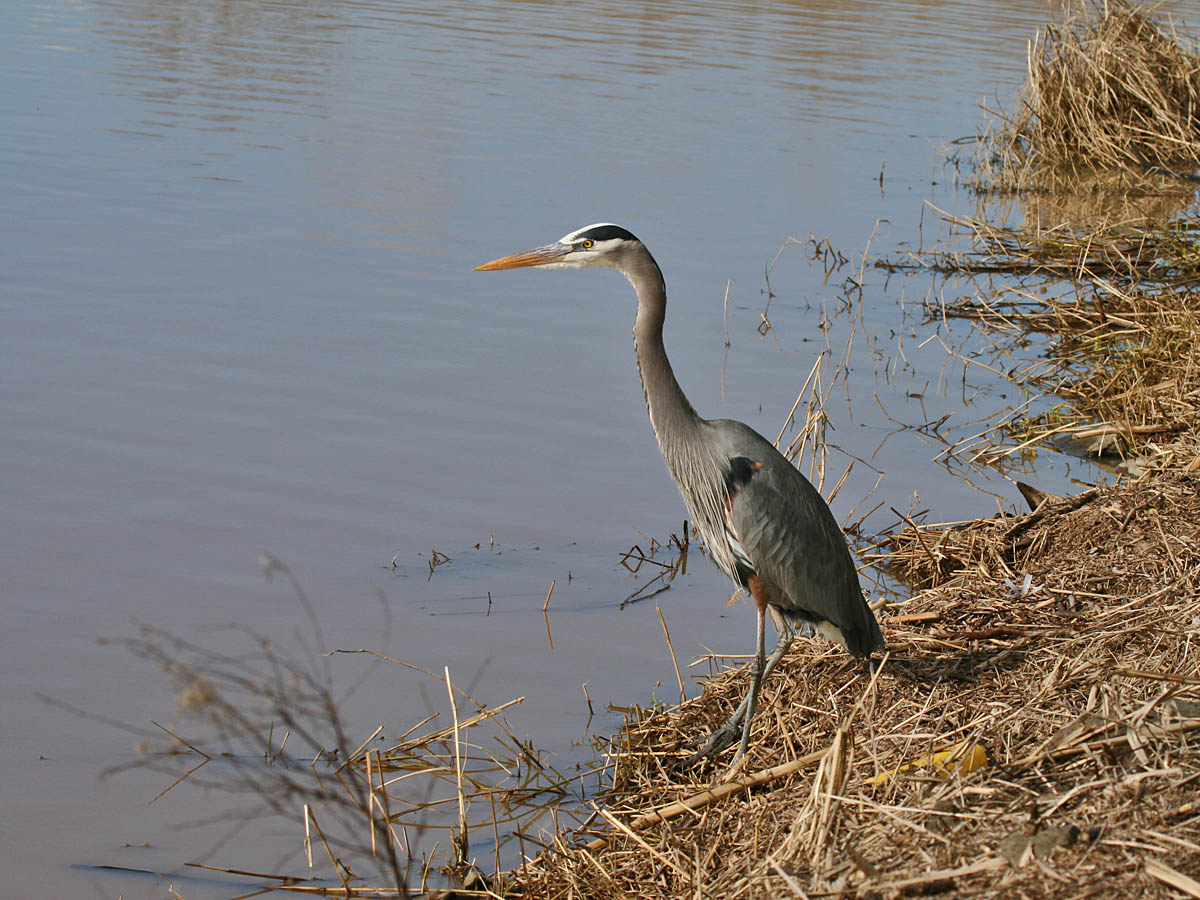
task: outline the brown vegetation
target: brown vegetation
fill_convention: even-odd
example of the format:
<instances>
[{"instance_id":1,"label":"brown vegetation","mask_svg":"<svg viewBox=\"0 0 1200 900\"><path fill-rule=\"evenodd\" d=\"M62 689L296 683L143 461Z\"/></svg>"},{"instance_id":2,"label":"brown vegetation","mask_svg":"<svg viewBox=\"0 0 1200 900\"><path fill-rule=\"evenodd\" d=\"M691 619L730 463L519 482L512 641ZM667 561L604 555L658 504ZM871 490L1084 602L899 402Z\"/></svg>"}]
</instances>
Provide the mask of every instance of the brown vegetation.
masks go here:
<instances>
[{"instance_id":1,"label":"brown vegetation","mask_svg":"<svg viewBox=\"0 0 1200 900\"><path fill-rule=\"evenodd\" d=\"M1173 25L1158 22L1143 9L1119 0L1109 0L1089 13L1085 9L1062 25L1049 25L1030 42L1028 76L1011 113L1000 114L1000 124L981 146L978 186L993 190L1078 188L1084 184L1113 188L1113 181L1104 182L1103 173L1191 173L1200 163L1200 62L1193 44L1180 36Z\"/></svg>"},{"instance_id":2,"label":"brown vegetation","mask_svg":"<svg viewBox=\"0 0 1200 900\"><path fill-rule=\"evenodd\" d=\"M995 289L959 296L939 311L945 315L972 319L1014 342L1031 333L1049 337L1048 350L1040 364L1022 369L1022 383L1054 394L1066 402L1053 415L1007 423L1028 443L1066 437L1079 444L1079 450L1125 458L1140 457L1139 467L1200 466L1200 447L1195 424L1200 413L1200 266L1200 218L1186 217L1151 226L1099 227L1083 231L1062 226L1052 229L1011 228L975 219L950 219L969 239L968 251L943 250L926 257L921 264L957 274L1009 274L1019 277ZM1057 283L1066 289L1047 292L1044 285Z\"/></svg>"}]
</instances>

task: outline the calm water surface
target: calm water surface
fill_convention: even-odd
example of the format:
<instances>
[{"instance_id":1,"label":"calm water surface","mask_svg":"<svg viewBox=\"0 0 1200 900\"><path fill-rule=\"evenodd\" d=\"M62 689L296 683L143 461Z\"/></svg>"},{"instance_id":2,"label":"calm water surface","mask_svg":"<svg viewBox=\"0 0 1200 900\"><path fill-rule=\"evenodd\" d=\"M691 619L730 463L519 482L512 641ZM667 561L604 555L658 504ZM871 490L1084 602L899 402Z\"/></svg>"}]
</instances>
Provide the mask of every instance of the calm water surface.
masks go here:
<instances>
[{"instance_id":1,"label":"calm water surface","mask_svg":"<svg viewBox=\"0 0 1200 900\"><path fill-rule=\"evenodd\" d=\"M945 236L924 200L955 211L974 208L935 158L942 143L975 131L980 103L1008 97L1023 74L1026 41L1056 10L1043 2L676 3L402 2L15 0L0 7L2 330L0 334L0 567L4 582L0 670L5 752L0 757L0 855L11 895L166 896L165 884L85 868L109 864L172 873L185 897L231 895L227 884L186 879L182 865L193 858L263 870L301 846L298 824L245 833L210 856L225 826L175 827L224 814L227 798L196 791L147 805L165 781L133 775L97 784L97 772L133 759L134 736L39 701L42 694L119 723L177 722L169 689L149 667L95 638L131 636L145 622L222 650L234 648L233 622L285 640L304 623L290 590L258 572L261 551L288 561L311 596L330 646L374 648L437 672L446 664L488 704L527 696L510 720L565 765L587 725L581 682L599 706L672 695L673 677L653 602L617 609L638 585L617 562L639 533L665 538L685 515L647 425L630 345L633 295L614 273L473 273L473 265L605 219L631 227L655 251L671 289L667 342L681 380L701 413L739 417L774 437L825 339L818 328L849 269L829 279L790 245L771 274L773 331L759 335L767 266L787 237L827 236L843 253L891 253ZM931 507L938 519L994 511L996 500L930 462L940 447L896 427L963 411L964 393L984 412L1014 398L979 370L938 391L946 354L908 344L909 369L897 368L893 334L933 285L890 282L868 269L862 305L866 339L857 341L849 390L830 405L833 443L885 473L881 482L863 463L833 505L843 519L872 507ZM681 657L751 650L753 615L745 605L726 610L727 584L700 560L659 602ZM400 732L438 704L411 673L385 669L355 693L348 707L356 726ZM1093 471L1052 459L1038 473L1050 489ZM1017 494L1003 477L983 484L1009 506ZM552 650L540 611L552 579ZM334 663L347 682L362 669L358 659ZM433 549L454 559L428 578ZM844 316L830 331L835 350L846 339Z\"/></svg>"}]
</instances>

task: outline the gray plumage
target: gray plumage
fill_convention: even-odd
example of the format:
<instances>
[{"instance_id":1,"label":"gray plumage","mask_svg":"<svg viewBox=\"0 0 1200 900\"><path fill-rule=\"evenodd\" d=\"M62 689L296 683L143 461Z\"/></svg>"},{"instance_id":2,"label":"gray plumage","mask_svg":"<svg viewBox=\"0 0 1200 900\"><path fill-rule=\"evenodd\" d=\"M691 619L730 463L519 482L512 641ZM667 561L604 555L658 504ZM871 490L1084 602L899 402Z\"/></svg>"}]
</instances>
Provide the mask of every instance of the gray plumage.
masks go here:
<instances>
[{"instance_id":1,"label":"gray plumage","mask_svg":"<svg viewBox=\"0 0 1200 900\"><path fill-rule=\"evenodd\" d=\"M836 627L846 648L855 656L866 656L884 644L877 622L863 598L855 566L843 534L819 492L769 442L740 422L722 420L711 423L731 445L729 453L758 460L763 466L733 498L730 514L738 537L758 576L763 579L774 604L789 617L819 625L825 621Z\"/></svg>"},{"instance_id":2,"label":"gray plumage","mask_svg":"<svg viewBox=\"0 0 1200 900\"><path fill-rule=\"evenodd\" d=\"M857 573L844 536L820 493L772 444L744 423L725 419L705 420L695 412L676 380L662 341L667 296L660 268L642 242L621 226L601 223L570 233L554 244L502 258L477 267L482 270L535 266L550 268L611 267L625 275L636 291L638 304L634 330L635 351L650 420L662 454L713 560L736 583L749 589L758 607L758 646L750 693L728 722L711 737L701 756L723 747L740 721L743 738L737 756L745 753L758 686L790 645L791 631L785 624L770 663L764 663L764 617L770 607L790 620L810 623L828 637L841 642L854 656L866 656L884 646L883 637L859 587Z\"/></svg>"}]
</instances>

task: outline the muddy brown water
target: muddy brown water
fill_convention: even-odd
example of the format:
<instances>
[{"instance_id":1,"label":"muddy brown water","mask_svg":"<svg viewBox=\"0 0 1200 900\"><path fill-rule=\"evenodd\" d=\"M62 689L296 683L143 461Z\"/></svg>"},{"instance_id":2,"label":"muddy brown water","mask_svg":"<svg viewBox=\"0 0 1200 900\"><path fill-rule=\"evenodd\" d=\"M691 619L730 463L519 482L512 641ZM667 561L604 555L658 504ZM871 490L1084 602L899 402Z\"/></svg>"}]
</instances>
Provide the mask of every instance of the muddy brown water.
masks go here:
<instances>
[{"instance_id":1,"label":"muddy brown water","mask_svg":"<svg viewBox=\"0 0 1200 900\"><path fill-rule=\"evenodd\" d=\"M312 599L329 647L369 647L472 684L484 703L528 697L509 719L564 766L584 754L584 681L598 707L677 693L654 604L661 606L681 658L751 649L753 615L745 605L727 608L728 584L701 559L655 601L618 608L640 584L619 565L622 550L678 529L685 513L653 445L632 360L632 294L614 273L473 273L475 263L548 241L590 221L619 221L644 238L665 270L671 295L666 340L683 385L702 414L738 417L774 437L793 403L857 261L829 277L789 245L770 274L772 331L760 335L769 264L787 237L826 236L843 253L893 252L943 237L926 200L953 211L975 208L934 156L943 143L974 131L982 103L1008 99L1023 73L1026 41L1055 9L1039 2L741 4L259 2L11 2L0 11L2 85L0 411L3 748L0 758L0 850L8 895L166 896L165 881L93 868L104 864L165 873L186 897L230 896L230 884L183 868L190 859L253 869L300 866L298 822L260 825L223 844L229 800L218 792L180 791L150 805L164 778L140 772L98 782L98 772L134 759L136 737L106 723L180 722L166 684L143 663L95 639L130 637L145 622L226 652L237 648L235 624L288 641L305 619L284 583L264 580L256 562L264 550L289 563ZM982 370L946 379L943 358L909 322L906 369L893 347L905 313L937 287L867 271L861 302L866 339L857 341L848 388L830 406L832 441L884 473L866 507L931 507L944 519L995 509L992 497L929 462L941 447L910 429L949 411L965 420L1016 399ZM443 697L410 673L381 669L346 704L356 726L402 731ZM850 519L878 476L863 464L833 505ZM1050 491L1089 468L1051 458L1037 472ZM974 476L1007 505L1019 500L1007 480ZM353 681L362 660L335 660L335 675ZM551 650L540 610L552 579ZM97 718L70 714L38 697L52 697ZM612 730L619 718L603 712L591 729ZM432 550L453 559L429 575Z\"/></svg>"}]
</instances>

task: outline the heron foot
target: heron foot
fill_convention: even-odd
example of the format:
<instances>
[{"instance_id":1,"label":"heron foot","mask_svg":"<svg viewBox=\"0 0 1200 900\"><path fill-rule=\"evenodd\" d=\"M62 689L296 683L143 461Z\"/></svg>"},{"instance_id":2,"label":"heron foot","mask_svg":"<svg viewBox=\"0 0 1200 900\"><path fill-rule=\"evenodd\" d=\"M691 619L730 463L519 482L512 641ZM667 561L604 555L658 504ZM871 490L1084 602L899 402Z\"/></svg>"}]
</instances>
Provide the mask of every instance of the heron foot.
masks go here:
<instances>
[{"instance_id":1,"label":"heron foot","mask_svg":"<svg viewBox=\"0 0 1200 900\"><path fill-rule=\"evenodd\" d=\"M747 752L750 733L750 725L756 705L761 684L775 669L791 645L794 633L784 617L773 607L767 607L779 632L779 641L768 659L764 660L764 610L760 606L758 620L758 644L755 660L750 664L751 686L747 693L727 721L709 735L703 747L685 761L685 767L689 767L724 750L735 739L741 738L739 747L731 762L736 763Z\"/></svg>"},{"instance_id":2,"label":"heron foot","mask_svg":"<svg viewBox=\"0 0 1200 900\"><path fill-rule=\"evenodd\" d=\"M740 737L741 729L740 725L730 721L712 732L707 738L703 747L696 752L685 761L685 767L690 767L702 760L716 755L726 748L736 739Z\"/></svg>"},{"instance_id":3,"label":"heron foot","mask_svg":"<svg viewBox=\"0 0 1200 900\"><path fill-rule=\"evenodd\" d=\"M687 759L684 763L685 767L691 767L701 760L711 757L719 753L727 747L735 740L741 738L744 730L744 721L749 704L747 696L727 720L710 734L705 741L704 746ZM742 755L740 751L735 757L734 762Z\"/></svg>"}]
</instances>

